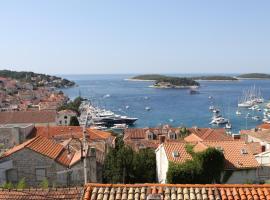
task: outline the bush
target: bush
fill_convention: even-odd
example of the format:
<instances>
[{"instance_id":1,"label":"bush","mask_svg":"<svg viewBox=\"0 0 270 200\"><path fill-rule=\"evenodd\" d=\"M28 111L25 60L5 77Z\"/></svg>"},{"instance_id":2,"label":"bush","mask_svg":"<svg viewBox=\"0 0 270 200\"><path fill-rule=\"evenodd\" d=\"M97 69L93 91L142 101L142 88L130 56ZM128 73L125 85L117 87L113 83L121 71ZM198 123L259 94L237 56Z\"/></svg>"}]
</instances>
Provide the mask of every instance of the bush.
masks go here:
<instances>
[{"instance_id":1,"label":"bush","mask_svg":"<svg viewBox=\"0 0 270 200\"><path fill-rule=\"evenodd\" d=\"M25 180L25 178L22 178L18 183L16 188L19 189L23 189L27 187Z\"/></svg>"},{"instance_id":2,"label":"bush","mask_svg":"<svg viewBox=\"0 0 270 200\"><path fill-rule=\"evenodd\" d=\"M216 182L219 183L221 175L224 169L224 157L223 153L218 150L214 148L209 148L202 152L196 153L195 152L191 153L192 159L185 162L181 164L178 164L170 162L169 167L167 174L167 183L180 183L191 184L198 183L203 184ZM190 150L190 146L186 148Z\"/></svg>"},{"instance_id":3,"label":"bush","mask_svg":"<svg viewBox=\"0 0 270 200\"><path fill-rule=\"evenodd\" d=\"M0 188L7 189L13 189L14 187L12 183L10 182L6 182L0 186L2 187Z\"/></svg>"},{"instance_id":4,"label":"bush","mask_svg":"<svg viewBox=\"0 0 270 200\"><path fill-rule=\"evenodd\" d=\"M45 178L41 181L40 186L41 188L45 189L49 188L49 182L47 178Z\"/></svg>"}]
</instances>

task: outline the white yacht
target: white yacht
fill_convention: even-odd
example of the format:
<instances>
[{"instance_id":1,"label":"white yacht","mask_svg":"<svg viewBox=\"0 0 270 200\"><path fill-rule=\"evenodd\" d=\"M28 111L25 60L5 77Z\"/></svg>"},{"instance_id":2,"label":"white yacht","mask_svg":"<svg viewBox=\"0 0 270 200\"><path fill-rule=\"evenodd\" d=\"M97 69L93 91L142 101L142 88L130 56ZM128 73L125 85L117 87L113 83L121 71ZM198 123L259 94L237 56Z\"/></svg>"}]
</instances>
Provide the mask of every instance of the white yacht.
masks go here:
<instances>
[{"instance_id":1,"label":"white yacht","mask_svg":"<svg viewBox=\"0 0 270 200\"><path fill-rule=\"evenodd\" d=\"M236 112L236 115L241 115L241 113L238 109Z\"/></svg>"},{"instance_id":2,"label":"white yacht","mask_svg":"<svg viewBox=\"0 0 270 200\"><path fill-rule=\"evenodd\" d=\"M228 119L221 117L219 117L214 119L209 123L211 124L215 124L219 125L224 124L226 124L230 121Z\"/></svg>"},{"instance_id":3,"label":"white yacht","mask_svg":"<svg viewBox=\"0 0 270 200\"><path fill-rule=\"evenodd\" d=\"M232 128L232 124L228 121L228 122L225 126L226 129L231 129Z\"/></svg>"}]
</instances>

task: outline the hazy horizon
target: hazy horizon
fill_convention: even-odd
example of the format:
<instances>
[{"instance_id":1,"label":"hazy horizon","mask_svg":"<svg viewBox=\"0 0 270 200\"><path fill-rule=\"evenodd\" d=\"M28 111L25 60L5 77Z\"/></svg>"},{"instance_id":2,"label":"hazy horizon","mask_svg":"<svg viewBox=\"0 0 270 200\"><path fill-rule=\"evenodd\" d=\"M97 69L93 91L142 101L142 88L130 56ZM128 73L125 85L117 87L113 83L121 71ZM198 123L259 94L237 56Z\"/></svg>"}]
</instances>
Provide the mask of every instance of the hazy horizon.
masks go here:
<instances>
[{"instance_id":1,"label":"hazy horizon","mask_svg":"<svg viewBox=\"0 0 270 200\"><path fill-rule=\"evenodd\" d=\"M210 74L236 74L257 72L262 73L270 73L270 58L269 54L270 46L270 28L269 24L270 14L269 10L270 2L266 0L257 2L252 0L226 1L205 0L183 1L172 0L168 1L150 0L127 1L121 0L107 2L103 1L81 1L61 0L57 1L11 0L0 3L0 25L1 31L0 44L0 69L7 69L21 71L33 71L38 73L70 75L75 74L190 74L202 73Z\"/></svg>"}]
</instances>

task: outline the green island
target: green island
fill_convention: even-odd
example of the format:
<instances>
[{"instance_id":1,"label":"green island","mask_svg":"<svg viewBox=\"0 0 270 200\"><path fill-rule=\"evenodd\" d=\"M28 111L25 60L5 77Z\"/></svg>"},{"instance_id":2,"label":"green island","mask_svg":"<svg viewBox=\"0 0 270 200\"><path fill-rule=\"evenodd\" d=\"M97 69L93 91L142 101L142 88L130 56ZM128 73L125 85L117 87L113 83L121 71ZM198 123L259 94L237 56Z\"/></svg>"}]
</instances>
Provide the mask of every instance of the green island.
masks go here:
<instances>
[{"instance_id":1,"label":"green island","mask_svg":"<svg viewBox=\"0 0 270 200\"><path fill-rule=\"evenodd\" d=\"M151 81L155 81L155 83L149 87L160 88L183 88L198 87L200 84L196 81L190 78L182 77L177 77L169 76L154 74L150 74L146 75L142 75L133 77L131 80Z\"/></svg>"},{"instance_id":2,"label":"green island","mask_svg":"<svg viewBox=\"0 0 270 200\"><path fill-rule=\"evenodd\" d=\"M197 80L210 81L237 81L238 79L236 77L226 76L212 75L214 76L204 76L192 77L193 80Z\"/></svg>"},{"instance_id":3,"label":"green island","mask_svg":"<svg viewBox=\"0 0 270 200\"><path fill-rule=\"evenodd\" d=\"M6 70L0 70L0 77L9 78L32 84L35 87L40 87L44 86L47 87L64 88L71 87L75 85L75 82L65 79L60 77L43 74L25 71L19 71L21 72L16 71Z\"/></svg>"},{"instance_id":4,"label":"green island","mask_svg":"<svg viewBox=\"0 0 270 200\"><path fill-rule=\"evenodd\" d=\"M237 78L242 79L270 79L270 74L260 73L248 73L246 74L242 74L238 76L237 77Z\"/></svg>"}]
</instances>

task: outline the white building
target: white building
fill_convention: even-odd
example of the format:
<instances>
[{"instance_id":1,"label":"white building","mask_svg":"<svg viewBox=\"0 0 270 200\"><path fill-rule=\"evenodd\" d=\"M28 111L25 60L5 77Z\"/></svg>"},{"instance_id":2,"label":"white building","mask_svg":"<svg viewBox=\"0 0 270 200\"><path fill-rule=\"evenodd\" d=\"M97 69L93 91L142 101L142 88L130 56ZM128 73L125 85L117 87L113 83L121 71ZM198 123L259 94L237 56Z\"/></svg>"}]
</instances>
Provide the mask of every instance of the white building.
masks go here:
<instances>
[{"instance_id":1,"label":"white building","mask_svg":"<svg viewBox=\"0 0 270 200\"><path fill-rule=\"evenodd\" d=\"M223 181L226 183L238 183L257 182L269 179L270 176L260 176L260 165L255 158L252 151L249 147L244 141L240 140L234 141L207 141L199 142L194 148L194 152L203 151L209 147L213 147L223 152L225 159L225 172L229 172L230 176L226 175L221 177L221 182ZM160 145L156 150L157 174L158 179L159 183L166 183L167 173L169 166L169 162L182 163L189 159L192 159L191 155L186 152L185 145L188 143L178 142L174 142L172 143L168 142Z\"/></svg>"},{"instance_id":2,"label":"white building","mask_svg":"<svg viewBox=\"0 0 270 200\"><path fill-rule=\"evenodd\" d=\"M62 126L69 126L70 124L71 118L73 117L77 117L77 113L71 110L62 110L58 112L57 115L57 125Z\"/></svg>"}]
</instances>

